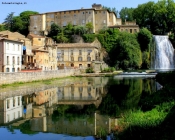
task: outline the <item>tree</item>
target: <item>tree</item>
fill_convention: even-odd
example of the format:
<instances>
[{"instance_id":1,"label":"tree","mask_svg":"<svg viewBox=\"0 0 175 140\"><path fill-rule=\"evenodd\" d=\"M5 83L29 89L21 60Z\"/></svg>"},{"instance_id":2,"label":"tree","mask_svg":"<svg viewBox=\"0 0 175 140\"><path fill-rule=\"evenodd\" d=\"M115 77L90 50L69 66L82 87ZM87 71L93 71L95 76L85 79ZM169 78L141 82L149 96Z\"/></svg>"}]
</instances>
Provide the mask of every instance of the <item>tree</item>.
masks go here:
<instances>
[{"instance_id":1,"label":"tree","mask_svg":"<svg viewBox=\"0 0 175 140\"><path fill-rule=\"evenodd\" d=\"M5 25L1 24L0 25L0 31L4 31L5 29Z\"/></svg>"},{"instance_id":2,"label":"tree","mask_svg":"<svg viewBox=\"0 0 175 140\"><path fill-rule=\"evenodd\" d=\"M51 26L51 28L48 34L49 37L53 37L59 35L57 34L61 33L61 29L62 31L61 26L60 28L57 24L53 23Z\"/></svg>"},{"instance_id":3,"label":"tree","mask_svg":"<svg viewBox=\"0 0 175 140\"><path fill-rule=\"evenodd\" d=\"M64 29L64 34L67 35L72 35L73 33L73 25L70 23L68 23Z\"/></svg>"},{"instance_id":4,"label":"tree","mask_svg":"<svg viewBox=\"0 0 175 140\"><path fill-rule=\"evenodd\" d=\"M14 12L12 12L8 15L3 23L5 24L6 29L14 32L18 32L26 36L27 36L29 32L28 30L30 19L30 15L37 14L38 14L38 12L32 11L25 11L19 14L21 15L18 16L14 16Z\"/></svg>"},{"instance_id":5,"label":"tree","mask_svg":"<svg viewBox=\"0 0 175 140\"><path fill-rule=\"evenodd\" d=\"M4 24L6 29L11 31L13 24L13 22L14 12L11 12L11 13L6 16L8 17L6 17L4 22L2 23Z\"/></svg>"},{"instance_id":6,"label":"tree","mask_svg":"<svg viewBox=\"0 0 175 140\"><path fill-rule=\"evenodd\" d=\"M134 8L131 8L123 7L119 13L120 17L122 20L122 22L125 22L125 20L128 21L133 21L134 20L133 17L133 12Z\"/></svg>"},{"instance_id":7,"label":"tree","mask_svg":"<svg viewBox=\"0 0 175 140\"><path fill-rule=\"evenodd\" d=\"M111 8L109 7L103 6L103 9L106 9L111 12L114 12L118 18L118 12L115 7Z\"/></svg>"},{"instance_id":8,"label":"tree","mask_svg":"<svg viewBox=\"0 0 175 140\"><path fill-rule=\"evenodd\" d=\"M136 69L140 68L142 63L142 59L140 47L135 34L131 34L126 32L120 32L116 41L118 43L111 49L110 54L111 61L113 62L113 65L118 65L118 67L123 69L132 68Z\"/></svg>"},{"instance_id":9,"label":"tree","mask_svg":"<svg viewBox=\"0 0 175 140\"><path fill-rule=\"evenodd\" d=\"M60 33L55 37L57 42L60 43L66 43L70 40L64 36L64 33L62 28L61 32L62 33Z\"/></svg>"},{"instance_id":10,"label":"tree","mask_svg":"<svg viewBox=\"0 0 175 140\"><path fill-rule=\"evenodd\" d=\"M93 27L93 26L92 22L90 22L86 24L87 31L88 33L92 33Z\"/></svg>"},{"instance_id":11,"label":"tree","mask_svg":"<svg viewBox=\"0 0 175 140\"><path fill-rule=\"evenodd\" d=\"M150 68L150 46L152 42L152 35L150 31L146 28L142 28L139 32L137 36L138 42L139 42L142 53L142 69L146 69Z\"/></svg>"}]
</instances>

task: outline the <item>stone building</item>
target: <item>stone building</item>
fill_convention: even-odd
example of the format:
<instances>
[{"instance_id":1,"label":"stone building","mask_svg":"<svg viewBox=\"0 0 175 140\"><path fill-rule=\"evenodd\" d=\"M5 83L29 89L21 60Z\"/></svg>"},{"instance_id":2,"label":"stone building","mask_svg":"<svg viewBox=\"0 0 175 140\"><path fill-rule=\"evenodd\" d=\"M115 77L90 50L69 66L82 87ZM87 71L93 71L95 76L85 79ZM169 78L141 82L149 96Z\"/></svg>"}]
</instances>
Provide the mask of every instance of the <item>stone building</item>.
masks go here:
<instances>
[{"instance_id":1,"label":"stone building","mask_svg":"<svg viewBox=\"0 0 175 140\"><path fill-rule=\"evenodd\" d=\"M103 57L101 51L101 46L100 42L96 39L93 43L64 43L56 44L57 50L57 59L58 57L57 64L58 68L70 67L79 68L85 68L92 67L92 62L97 61L102 63Z\"/></svg>"},{"instance_id":2,"label":"stone building","mask_svg":"<svg viewBox=\"0 0 175 140\"><path fill-rule=\"evenodd\" d=\"M124 32L135 33L139 32L139 27L136 23L136 21L125 21L124 24L115 25L111 26L108 27L111 28L118 28L121 32L126 31ZM121 19L117 19L120 20L121 23Z\"/></svg>"},{"instance_id":3,"label":"stone building","mask_svg":"<svg viewBox=\"0 0 175 140\"><path fill-rule=\"evenodd\" d=\"M33 68L35 68L43 70L56 70L57 68L57 57L56 46L55 48L54 43L52 39L47 37L33 34L30 34L26 37L29 38L31 40L32 44L32 51L34 55L33 58L32 62L30 66L32 65Z\"/></svg>"},{"instance_id":4,"label":"stone building","mask_svg":"<svg viewBox=\"0 0 175 140\"><path fill-rule=\"evenodd\" d=\"M63 27L70 23L75 26L78 25L80 25L84 26L88 23L91 22L93 26L93 31L91 32L95 33L102 29L102 28L114 25L119 25L121 24L120 20L117 19L117 15L113 12L108 11L110 10L104 9L103 9L101 4L93 4L91 8L84 9L84 8L73 10L59 11L55 12L51 12L40 14L31 15L30 18L30 24L29 29L30 33L34 34L47 35L48 31L50 30L51 24L55 23L61 27Z\"/></svg>"},{"instance_id":5,"label":"stone building","mask_svg":"<svg viewBox=\"0 0 175 140\"><path fill-rule=\"evenodd\" d=\"M21 70L21 64L22 48L22 44L23 44L22 42L9 39L8 38L0 37L0 72L17 72Z\"/></svg>"}]
</instances>

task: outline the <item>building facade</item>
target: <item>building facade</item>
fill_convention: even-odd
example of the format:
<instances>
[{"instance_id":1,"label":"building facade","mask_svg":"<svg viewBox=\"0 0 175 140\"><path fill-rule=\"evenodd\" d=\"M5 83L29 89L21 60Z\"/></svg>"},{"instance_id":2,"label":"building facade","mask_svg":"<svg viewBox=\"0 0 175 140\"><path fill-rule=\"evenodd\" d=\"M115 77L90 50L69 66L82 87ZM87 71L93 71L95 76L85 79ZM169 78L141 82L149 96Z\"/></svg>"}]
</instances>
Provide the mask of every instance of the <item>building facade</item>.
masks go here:
<instances>
[{"instance_id":1,"label":"building facade","mask_svg":"<svg viewBox=\"0 0 175 140\"><path fill-rule=\"evenodd\" d=\"M21 65L22 49L22 44L23 44L22 42L9 39L8 38L0 37L0 72L17 72L21 70Z\"/></svg>"},{"instance_id":2,"label":"building facade","mask_svg":"<svg viewBox=\"0 0 175 140\"><path fill-rule=\"evenodd\" d=\"M102 29L102 28L118 24L118 25L122 24L117 19L117 17L115 13L110 11L106 9L103 9L101 4L94 4L93 3L92 8L85 9L83 8L75 10L71 10L54 12L50 12L41 14L31 15L30 18L30 24L29 29L30 33L35 34L43 35L47 35L48 31L49 31L52 24L55 23L61 27L63 27L70 23L75 26L77 25L81 25L84 26L88 23L91 22L93 26L93 31L91 32L95 33Z\"/></svg>"},{"instance_id":3,"label":"building facade","mask_svg":"<svg viewBox=\"0 0 175 140\"><path fill-rule=\"evenodd\" d=\"M93 43L67 43L57 44L57 59L58 57L57 64L58 68L70 67L79 68L84 68L91 67L92 65L92 61L102 61L102 55L100 51L101 50L101 46L100 42L96 39Z\"/></svg>"}]
</instances>

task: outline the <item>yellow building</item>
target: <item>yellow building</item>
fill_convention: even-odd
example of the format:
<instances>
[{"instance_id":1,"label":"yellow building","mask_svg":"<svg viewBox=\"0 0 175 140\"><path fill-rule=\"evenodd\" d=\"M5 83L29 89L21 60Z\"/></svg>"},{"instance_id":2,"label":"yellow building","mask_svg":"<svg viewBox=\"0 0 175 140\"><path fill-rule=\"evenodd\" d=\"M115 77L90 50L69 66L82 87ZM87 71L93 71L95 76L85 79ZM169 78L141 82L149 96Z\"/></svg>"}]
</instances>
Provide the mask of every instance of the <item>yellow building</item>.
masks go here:
<instances>
[{"instance_id":1,"label":"yellow building","mask_svg":"<svg viewBox=\"0 0 175 140\"><path fill-rule=\"evenodd\" d=\"M96 39L93 43L63 43L57 44L57 59L58 57L57 64L58 68L70 67L79 68L85 68L90 67L92 66L92 62L97 61L102 62L102 56L103 58L101 51L101 46L100 42Z\"/></svg>"},{"instance_id":2,"label":"yellow building","mask_svg":"<svg viewBox=\"0 0 175 140\"><path fill-rule=\"evenodd\" d=\"M57 55L56 46L55 48L54 43L52 39L47 37L33 34L30 34L26 37L29 38L32 42L32 51L34 55L33 60L32 66L35 68L38 68L44 70L57 70Z\"/></svg>"},{"instance_id":3,"label":"yellow building","mask_svg":"<svg viewBox=\"0 0 175 140\"><path fill-rule=\"evenodd\" d=\"M63 11L51 12L40 14L31 15L30 18L30 24L29 29L30 33L43 35L47 35L48 31L49 31L52 24L55 23L61 27L65 26L69 23L70 23L75 26L77 25L81 25L84 26L88 23L91 22L93 25L93 31L91 32L95 33L102 29L102 28L114 25L121 25L121 23L119 19L118 21L116 14L113 12L108 11L110 10L104 9L103 9L101 4L94 4L93 3L92 8L85 9L83 8L75 10L69 10Z\"/></svg>"}]
</instances>

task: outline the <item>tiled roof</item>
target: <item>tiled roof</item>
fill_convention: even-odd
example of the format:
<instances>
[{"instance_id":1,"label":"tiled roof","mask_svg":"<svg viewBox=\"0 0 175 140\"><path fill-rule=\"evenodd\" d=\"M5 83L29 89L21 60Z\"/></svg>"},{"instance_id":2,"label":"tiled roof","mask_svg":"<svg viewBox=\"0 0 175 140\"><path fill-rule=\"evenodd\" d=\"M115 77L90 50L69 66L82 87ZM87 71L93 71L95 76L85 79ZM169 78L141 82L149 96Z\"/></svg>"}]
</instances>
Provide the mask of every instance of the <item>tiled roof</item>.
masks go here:
<instances>
[{"instance_id":1,"label":"tiled roof","mask_svg":"<svg viewBox=\"0 0 175 140\"><path fill-rule=\"evenodd\" d=\"M28 36L31 36L33 38L45 38L45 36L42 36L34 34L28 34Z\"/></svg>"}]
</instances>

